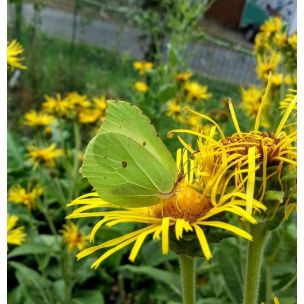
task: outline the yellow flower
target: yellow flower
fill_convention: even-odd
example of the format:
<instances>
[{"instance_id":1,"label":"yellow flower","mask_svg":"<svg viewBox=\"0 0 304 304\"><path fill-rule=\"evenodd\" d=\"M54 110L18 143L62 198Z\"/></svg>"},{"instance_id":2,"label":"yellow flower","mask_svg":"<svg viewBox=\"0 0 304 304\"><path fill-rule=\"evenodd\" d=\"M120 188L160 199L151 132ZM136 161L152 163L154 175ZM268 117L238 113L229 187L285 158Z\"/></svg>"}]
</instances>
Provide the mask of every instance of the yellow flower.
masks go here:
<instances>
[{"instance_id":1,"label":"yellow flower","mask_svg":"<svg viewBox=\"0 0 304 304\"><path fill-rule=\"evenodd\" d=\"M294 85L298 84L297 83L297 79L296 75L295 75L290 74L286 75L284 79L284 83L291 86Z\"/></svg>"},{"instance_id":2,"label":"yellow flower","mask_svg":"<svg viewBox=\"0 0 304 304\"><path fill-rule=\"evenodd\" d=\"M79 93L75 92L70 92L66 97L65 99L70 105L77 106L81 108L86 108L90 106L90 104L89 100L88 100L86 95L80 95Z\"/></svg>"},{"instance_id":3,"label":"yellow flower","mask_svg":"<svg viewBox=\"0 0 304 304\"><path fill-rule=\"evenodd\" d=\"M56 148L56 143L55 145L54 143L49 146L45 148L42 148L34 146L30 146L27 148L29 152L28 154L32 161L34 165L34 169L41 165L45 165L47 167L54 167L55 165L55 159L63 155L64 153L62 149L60 149Z\"/></svg>"},{"instance_id":4,"label":"yellow flower","mask_svg":"<svg viewBox=\"0 0 304 304\"><path fill-rule=\"evenodd\" d=\"M95 109L96 108L102 111L106 110L107 104L105 96L101 96L99 97L94 97L93 100Z\"/></svg>"},{"instance_id":5,"label":"yellow flower","mask_svg":"<svg viewBox=\"0 0 304 304\"><path fill-rule=\"evenodd\" d=\"M138 61L134 62L133 66L135 70L139 72L140 75L142 75L147 71L149 71L153 69L153 63L145 61Z\"/></svg>"},{"instance_id":6,"label":"yellow flower","mask_svg":"<svg viewBox=\"0 0 304 304\"><path fill-rule=\"evenodd\" d=\"M259 32L256 36L254 42L254 48L255 52L258 52L264 49L268 49L270 48L269 41L269 36L262 32Z\"/></svg>"},{"instance_id":7,"label":"yellow flower","mask_svg":"<svg viewBox=\"0 0 304 304\"><path fill-rule=\"evenodd\" d=\"M80 230L78 226L73 223L63 224L63 229L59 231L62 234L64 242L67 244L69 253L70 251L71 253L74 249L83 250L87 245L88 236L87 236L80 232Z\"/></svg>"},{"instance_id":8,"label":"yellow flower","mask_svg":"<svg viewBox=\"0 0 304 304\"><path fill-rule=\"evenodd\" d=\"M283 74L281 73L274 73L272 76L272 84L276 86L280 86L283 82Z\"/></svg>"},{"instance_id":9,"label":"yellow flower","mask_svg":"<svg viewBox=\"0 0 304 304\"><path fill-rule=\"evenodd\" d=\"M273 18L269 18L261 27L261 31L267 33L267 34L271 34L276 33L282 31L283 27L283 19L280 17L271 17Z\"/></svg>"},{"instance_id":10,"label":"yellow flower","mask_svg":"<svg viewBox=\"0 0 304 304\"><path fill-rule=\"evenodd\" d=\"M40 127L47 126L51 125L55 118L55 117L42 112L38 112L34 110L32 110L27 113L24 115L25 120L24 124L33 127Z\"/></svg>"},{"instance_id":11,"label":"yellow flower","mask_svg":"<svg viewBox=\"0 0 304 304\"><path fill-rule=\"evenodd\" d=\"M241 106L249 117L253 119L254 118L255 118L258 112L262 99L264 93L264 89L252 85L247 88L241 87ZM270 124L267 118L268 117L264 117L263 116L261 125L264 127L269 127ZM269 99L267 99L264 104L265 110L266 111L269 107Z\"/></svg>"},{"instance_id":12,"label":"yellow flower","mask_svg":"<svg viewBox=\"0 0 304 304\"><path fill-rule=\"evenodd\" d=\"M291 117L291 113L295 110L297 102L297 95L292 95L289 99L289 103L275 131L259 132L262 111L266 101L270 88L270 83L268 83L265 93L257 114L254 127L252 131L247 133L240 130L239 124L233 108L233 104L229 100L229 107L234 125L237 132L228 137L225 136L219 125L206 115L195 112L200 117L213 123L214 133L216 129L220 134L221 138L220 141L213 140L213 136L207 137L201 133L189 130L173 130L174 133L186 133L194 135L200 138L207 138L210 142L213 151L217 151L218 158L223 160L223 150L231 157L231 161L224 155L226 165L232 169L234 168L238 170L243 166L252 162L251 169L256 166L262 170L261 182L258 191L259 197L258 201L262 202L264 197L267 186L267 182L270 177L276 175L282 189L284 188L281 179L281 174L283 169L283 165L289 166L293 171L297 163L296 160L297 157L295 143L297 136L297 130L288 133L287 129L288 127L287 121ZM199 159L206 159L206 150L199 148L204 152L198 153L185 145L189 149L190 153L194 153L195 157ZM269 173L267 167L277 165L276 171ZM248 175L248 182L251 178L252 186L255 182L255 178L254 174ZM251 196L253 197L255 185L250 190ZM214 186L214 182L208 177L209 182ZM209 165L211 173L215 170ZM206 160L201 163L206 166Z\"/></svg>"},{"instance_id":13,"label":"yellow flower","mask_svg":"<svg viewBox=\"0 0 304 304\"><path fill-rule=\"evenodd\" d=\"M296 52L297 48L297 33L295 33L291 35L288 39L288 43Z\"/></svg>"},{"instance_id":14,"label":"yellow flower","mask_svg":"<svg viewBox=\"0 0 304 304\"><path fill-rule=\"evenodd\" d=\"M161 237L162 247L162 252L165 256L169 251L169 237L171 231L172 233L172 241L179 242L187 235L189 241L189 236L188 232L192 232L192 241L200 245L203 256L208 260L212 259L212 254L205 233L207 227L212 227L224 229L251 241L252 237L245 231L239 228L219 219L217 215L231 213L243 217L251 223L256 223L255 219L246 212L243 208L246 204L246 195L239 196L237 191L229 190L229 193L219 192L218 186L223 179L226 170L225 166L219 166L217 171L212 172L209 179L213 178L215 185L209 185L206 194L197 182L201 174L197 175L196 164L194 160L189 158L187 152L182 152L180 148L177 153L177 165L182 171L183 178L177 184L171 197L162 199L157 205L149 207L122 209L122 208L106 202L96 193L91 193L81 196L68 205L82 205L74 211L66 218L104 217L95 224L91 232L90 240L94 241L95 234L102 225L111 227L121 223L141 223L147 225L144 227L103 243L99 245L88 248L78 254L76 258L80 259L102 249L107 249L91 266L97 268L103 261L116 252L134 242L134 245L129 256L129 260L133 262L146 238L151 234L155 240ZM266 209L262 204L254 200L253 205L253 209ZM211 188L213 189L212 195L209 194ZM213 192L218 193L217 197Z\"/></svg>"},{"instance_id":15,"label":"yellow flower","mask_svg":"<svg viewBox=\"0 0 304 304\"><path fill-rule=\"evenodd\" d=\"M30 209L34 209L36 206L36 202L39 196L41 196L43 192L43 190L40 186L36 186L30 190L28 191L24 188L19 185L15 185L9 189L8 197L8 201L18 204L23 204L29 208Z\"/></svg>"},{"instance_id":16,"label":"yellow flower","mask_svg":"<svg viewBox=\"0 0 304 304\"><path fill-rule=\"evenodd\" d=\"M284 47L286 44L288 40L287 34L284 32L279 32L275 33L275 34L273 39L275 44L280 48Z\"/></svg>"},{"instance_id":17,"label":"yellow flower","mask_svg":"<svg viewBox=\"0 0 304 304\"><path fill-rule=\"evenodd\" d=\"M181 113L182 115L182 107L179 103L178 105L177 101L174 99L167 101L167 115L172 118L180 122L182 122L183 119Z\"/></svg>"},{"instance_id":18,"label":"yellow flower","mask_svg":"<svg viewBox=\"0 0 304 304\"><path fill-rule=\"evenodd\" d=\"M17 68L18 69L26 69L26 68L21 62L21 58L19 58L19 54L20 56L23 52L23 47L15 40L14 40L8 44L7 49L7 64L13 69Z\"/></svg>"},{"instance_id":19,"label":"yellow flower","mask_svg":"<svg viewBox=\"0 0 304 304\"><path fill-rule=\"evenodd\" d=\"M56 97L53 97L45 96L46 101L42 104L43 108L46 112L52 113L60 116L64 116L68 115L73 108L73 104L71 102L66 99L62 99L60 94L56 94Z\"/></svg>"},{"instance_id":20,"label":"yellow flower","mask_svg":"<svg viewBox=\"0 0 304 304\"><path fill-rule=\"evenodd\" d=\"M186 122L191 128L196 130L200 129L201 123L201 117L200 117L196 115L192 115L190 112L186 121Z\"/></svg>"},{"instance_id":21,"label":"yellow flower","mask_svg":"<svg viewBox=\"0 0 304 304\"><path fill-rule=\"evenodd\" d=\"M180 73L176 75L176 81L179 82L185 82L187 81L192 77L193 73L191 72L183 72L185 73Z\"/></svg>"},{"instance_id":22,"label":"yellow flower","mask_svg":"<svg viewBox=\"0 0 304 304\"><path fill-rule=\"evenodd\" d=\"M256 71L259 79L267 80L268 78L269 72L273 72L277 69L279 65L281 60L281 54L275 51L272 51L270 55L258 55L257 58L257 64Z\"/></svg>"},{"instance_id":23,"label":"yellow flower","mask_svg":"<svg viewBox=\"0 0 304 304\"><path fill-rule=\"evenodd\" d=\"M190 100L202 100L200 99L206 100L210 98L212 94L208 93L208 89L207 86L200 85L198 82L194 82L194 81L192 82L187 82L184 87L187 92L187 96L186 98Z\"/></svg>"},{"instance_id":24,"label":"yellow flower","mask_svg":"<svg viewBox=\"0 0 304 304\"><path fill-rule=\"evenodd\" d=\"M83 109L83 110L79 112L78 117L79 122L82 124L88 124L97 122L100 118L101 119L103 114L101 110L97 109Z\"/></svg>"},{"instance_id":25,"label":"yellow flower","mask_svg":"<svg viewBox=\"0 0 304 304\"><path fill-rule=\"evenodd\" d=\"M24 242L26 237L26 233L24 232L24 228L23 226L15 228L14 230L15 225L16 226L18 219L18 217L14 215L7 215L7 244L20 245Z\"/></svg>"},{"instance_id":26,"label":"yellow flower","mask_svg":"<svg viewBox=\"0 0 304 304\"><path fill-rule=\"evenodd\" d=\"M145 82L139 81L137 82L136 82L134 86L135 90L137 90L139 92L145 93L147 92L149 88L147 84Z\"/></svg>"}]
</instances>

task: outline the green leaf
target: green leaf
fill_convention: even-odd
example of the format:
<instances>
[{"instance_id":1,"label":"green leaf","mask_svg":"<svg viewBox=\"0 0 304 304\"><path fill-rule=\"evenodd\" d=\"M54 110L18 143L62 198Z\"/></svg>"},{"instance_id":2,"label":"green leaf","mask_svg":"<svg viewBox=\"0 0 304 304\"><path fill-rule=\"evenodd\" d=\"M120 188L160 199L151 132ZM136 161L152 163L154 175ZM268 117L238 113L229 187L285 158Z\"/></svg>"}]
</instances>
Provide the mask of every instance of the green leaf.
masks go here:
<instances>
[{"instance_id":1,"label":"green leaf","mask_svg":"<svg viewBox=\"0 0 304 304\"><path fill-rule=\"evenodd\" d=\"M18 256L26 255L39 254L45 254L50 253L55 251L54 248L44 244L34 243L29 242L15 248L10 252L9 253L7 257L10 258Z\"/></svg>"},{"instance_id":2,"label":"green leaf","mask_svg":"<svg viewBox=\"0 0 304 304\"><path fill-rule=\"evenodd\" d=\"M23 167L24 169L24 151L23 146L19 140L18 142L17 137L16 137L11 133L13 132L8 131L7 137L7 141L8 161L8 173L12 173L13 171L17 171L22 169Z\"/></svg>"},{"instance_id":3,"label":"green leaf","mask_svg":"<svg viewBox=\"0 0 304 304\"><path fill-rule=\"evenodd\" d=\"M16 276L19 283L22 289L22 291L26 298L31 299L34 303L45 304L52 304L53 302L51 293L48 292L51 286L50 282L43 277L37 272L26 266L20 263L14 262L9 262L9 264L16 269Z\"/></svg>"},{"instance_id":4,"label":"green leaf","mask_svg":"<svg viewBox=\"0 0 304 304\"><path fill-rule=\"evenodd\" d=\"M104 298L101 292L97 290L83 290L85 291L81 291L76 294L71 301L71 304L88 304L90 303L103 304L105 303Z\"/></svg>"},{"instance_id":5,"label":"green leaf","mask_svg":"<svg viewBox=\"0 0 304 304\"><path fill-rule=\"evenodd\" d=\"M121 272L124 277L132 277L132 275L143 275L153 279L158 282L165 284L173 290L176 294L181 296L181 292L180 279L178 274L172 273L168 271L158 269L153 267L147 266L140 266L127 265L119 267L119 271Z\"/></svg>"},{"instance_id":6,"label":"green leaf","mask_svg":"<svg viewBox=\"0 0 304 304\"><path fill-rule=\"evenodd\" d=\"M218 258L218 265L221 273L224 279L225 289L230 300L232 304L237 304L241 303L242 299L242 292L244 284L244 281L242 273L241 262L241 258L240 249L238 245L232 242L232 240L225 240L219 245Z\"/></svg>"}]
</instances>

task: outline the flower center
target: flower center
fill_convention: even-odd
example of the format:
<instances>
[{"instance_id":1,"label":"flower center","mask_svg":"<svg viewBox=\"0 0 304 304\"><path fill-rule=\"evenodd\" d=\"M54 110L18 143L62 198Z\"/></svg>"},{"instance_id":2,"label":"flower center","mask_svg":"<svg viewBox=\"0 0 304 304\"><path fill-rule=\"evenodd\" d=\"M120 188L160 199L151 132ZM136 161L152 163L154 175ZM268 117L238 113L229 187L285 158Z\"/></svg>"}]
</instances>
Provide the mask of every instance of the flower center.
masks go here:
<instances>
[{"instance_id":1,"label":"flower center","mask_svg":"<svg viewBox=\"0 0 304 304\"><path fill-rule=\"evenodd\" d=\"M282 149L280 149L280 143L283 139L282 137L278 138L271 132L265 132L257 134L253 133L238 135L240 134L235 134L222 140L222 144L229 147L234 148L231 154L236 152L240 154L244 155L248 154L248 149L251 147L256 146L260 156L259 155L260 160L263 156L263 147L267 146L267 159L269 164L272 160L272 158L277 156Z\"/></svg>"},{"instance_id":2,"label":"flower center","mask_svg":"<svg viewBox=\"0 0 304 304\"><path fill-rule=\"evenodd\" d=\"M149 208L153 213L153 215L159 218L168 217L172 217L178 219L183 219L191 223L195 221L199 218L205 215L206 213L211 207L209 200L197 191L187 184L182 182L176 186L175 194L169 198L163 199L161 203L157 205Z\"/></svg>"}]
</instances>

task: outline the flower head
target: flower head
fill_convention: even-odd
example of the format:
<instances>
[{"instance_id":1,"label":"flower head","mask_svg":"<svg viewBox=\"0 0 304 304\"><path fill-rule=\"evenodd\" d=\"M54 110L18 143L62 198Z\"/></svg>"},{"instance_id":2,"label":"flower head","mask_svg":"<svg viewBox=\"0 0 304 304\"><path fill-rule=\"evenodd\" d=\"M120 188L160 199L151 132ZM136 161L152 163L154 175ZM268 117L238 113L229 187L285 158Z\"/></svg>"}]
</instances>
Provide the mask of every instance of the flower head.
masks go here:
<instances>
[{"instance_id":1,"label":"flower head","mask_svg":"<svg viewBox=\"0 0 304 304\"><path fill-rule=\"evenodd\" d=\"M106 202L96 193L90 193L82 196L73 201L69 206L82 205L71 213L67 218L104 217L95 224L91 232L90 240L94 241L95 234L103 224L111 227L123 223L143 223L144 227L99 245L88 248L78 254L76 258L80 259L102 249L107 249L92 266L96 268L108 257L130 244L134 244L128 259L134 261L145 239L151 234L154 240L161 238L163 254L168 254L170 246L170 238L175 242L180 242L187 233L191 233L193 242L197 242L201 248L202 254L207 260L211 260L212 254L206 236L206 228L211 227L220 228L236 234L249 240L253 239L248 233L239 228L219 219L217 215L231 213L243 217L253 224L257 221L242 208L246 203L246 195L240 195L234 190L228 193L223 190L221 182L226 169L221 165L210 177L215 183L208 185L208 189L201 187L199 182L201 173L196 168L196 162L188 157L188 152L183 152L180 148L177 153L177 163L181 171L182 178L177 184L172 194L166 198L161 198L159 204L149 207L123 209L112 204ZM253 201L253 208L258 209L265 207L259 202Z\"/></svg>"},{"instance_id":2,"label":"flower head","mask_svg":"<svg viewBox=\"0 0 304 304\"><path fill-rule=\"evenodd\" d=\"M63 229L61 230L60 231L63 237L63 239L67 246L69 252L72 252L74 249L83 250L87 245L88 236L84 235L80 230L78 226L73 223L63 224Z\"/></svg>"},{"instance_id":3,"label":"flower head","mask_svg":"<svg viewBox=\"0 0 304 304\"><path fill-rule=\"evenodd\" d=\"M175 76L177 77L175 77L177 82L183 83L187 81L192 77L193 73L191 72L183 72L185 73L180 73Z\"/></svg>"},{"instance_id":4,"label":"flower head","mask_svg":"<svg viewBox=\"0 0 304 304\"><path fill-rule=\"evenodd\" d=\"M25 120L24 124L33 127L40 127L47 126L51 125L55 118L55 117L46 113L42 112L38 112L34 110L32 110L28 112L24 115Z\"/></svg>"},{"instance_id":5,"label":"flower head","mask_svg":"<svg viewBox=\"0 0 304 304\"><path fill-rule=\"evenodd\" d=\"M62 149L60 149L56 148L56 143L55 145L54 143L49 146L45 148L41 148L36 146L30 146L26 149L28 149L28 154L34 165L34 169L41 165L45 165L47 167L54 167L55 165L55 159L63 155L64 153Z\"/></svg>"},{"instance_id":6,"label":"flower head","mask_svg":"<svg viewBox=\"0 0 304 304\"><path fill-rule=\"evenodd\" d=\"M289 167L292 171L296 165L296 149L295 145L296 137L296 129L288 133L287 126L287 122L291 116L292 111L296 108L297 96L293 94L289 99L288 105L284 112L276 130L264 132L259 131L263 107L267 99L270 88L271 82L269 81L257 114L253 130L249 132L242 132L239 126L237 118L234 111L232 102L229 99L229 106L231 113L232 120L235 126L236 132L230 136L226 137L217 123L207 116L199 113L194 112L199 116L213 123L213 127L219 131L221 138L219 141L213 141L212 151L217 151L217 157L223 161L224 156L225 162L231 169L239 170L251 162L251 169L253 165L257 166L257 172L259 178L255 179L251 174L251 183L252 187L250 190L251 196L258 196L258 201L263 202L265 194L270 178L274 176L278 182L282 190L284 189L281 179L281 175L284 167ZM195 135L196 137L207 138L205 134L189 130L175 130L172 132L182 132ZM200 148L198 153L193 154L199 159L205 159L207 153ZM236 181L241 181L244 179L238 177ZM209 168L214 168L210 164Z\"/></svg>"},{"instance_id":7,"label":"flower head","mask_svg":"<svg viewBox=\"0 0 304 304\"><path fill-rule=\"evenodd\" d=\"M62 99L60 94L56 94L56 97L53 97L45 96L45 100L46 100L42 105L44 110L55 115L61 116L65 116L69 114L71 109L73 109L74 105L70 101L65 98L66 99Z\"/></svg>"},{"instance_id":8,"label":"flower head","mask_svg":"<svg viewBox=\"0 0 304 304\"><path fill-rule=\"evenodd\" d=\"M78 117L79 122L82 124L88 124L95 123L102 118L102 111L98 109L93 109L87 108L89 109L83 109L83 110L79 112Z\"/></svg>"},{"instance_id":9,"label":"flower head","mask_svg":"<svg viewBox=\"0 0 304 304\"><path fill-rule=\"evenodd\" d=\"M184 87L187 93L187 94L186 98L189 100L206 100L210 98L212 94L208 93L208 89L207 86L200 85L198 82L193 81L191 82L187 82Z\"/></svg>"},{"instance_id":10,"label":"flower head","mask_svg":"<svg viewBox=\"0 0 304 304\"><path fill-rule=\"evenodd\" d=\"M69 104L82 109L82 108L86 108L90 106L90 101L88 100L86 95L80 95L79 93L75 92L70 92L66 97L65 99Z\"/></svg>"},{"instance_id":11,"label":"flower head","mask_svg":"<svg viewBox=\"0 0 304 304\"><path fill-rule=\"evenodd\" d=\"M21 62L21 58L18 56L21 55L23 52L23 47L15 40L14 40L8 44L7 49L7 63L11 68L12 69L26 69L26 68Z\"/></svg>"},{"instance_id":12,"label":"flower head","mask_svg":"<svg viewBox=\"0 0 304 304\"><path fill-rule=\"evenodd\" d=\"M26 233L24 231L24 227L22 226L15 228L16 225L18 220L18 217L14 215L7 215L7 244L20 245L24 242L26 237Z\"/></svg>"},{"instance_id":13,"label":"flower head","mask_svg":"<svg viewBox=\"0 0 304 304\"><path fill-rule=\"evenodd\" d=\"M183 121L182 112L182 106L174 99L172 99L167 102L167 115L172 118L176 120L181 122Z\"/></svg>"},{"instance_id":14,"label":"flower head","mask_svg":"<svg viewBox=\"0 0 304 304\"><path fill-rule=\"evenodd\" d=\"M278 32L282 31L283 25L283 21L282 17L272 17L274 18L269 18L261 27L261 31L270 35Z\"/></svg>"},{"instance_id":15,"label":"flower head","mask_svg":"<svg viewBox=\"0 0 304 304\"><path fill-rule=\"evenodd\" d=\"M268 79L269 72L275 72L279 65L281 61L281 54L275 51L272 51L271 54L267 55L266 54L257 56L257 63L256 71L259 79L266 80Z\"/></svg>"},{"instance_id":16,"label":"flower head","mask_svg":"<svg viewBox=\"0 0 304 304\"><path fill-rule=\"evenodd\" d=\"M102 111L106 110L107 104L105 96L101 96L99 97L94 97L93 99L94 107Z\"/></svg>"},{"instance_id":17,"label":"flower head","mask_svg":"<svg viewBox=\"0 0 304 304\"><path fill-rule=\"evenodd\" d=\"M36 202L39 196L41 196L43 192L43 190L40 186L36 186L32 188L32 189L28 191L20 185L15 185L9 189L8 197L8 201L18 204L23 204L29 208L30 209L34 209L36 206Z\"/></svg>"},{"instance_id":18,"label":"flower head","mask_svg":"<svg viewBox=\"0 0 304 304\"><path fill-rule=\"evenodd\" d=\"M141 81L137 81L134 85L135 90L139 92L145 93L147 92L149 88L147 84L146 83Z\"/></svg>"},{"instance_id":19,"label":"flower head","mask_svg":"<svg viewBox=\"0 0 304 304\"><path fill-rule=\"evenodd\" d=\"M145 61L138 61L134 62L133 66L135 70L139 72L140 75L142 75L147 71L149 71L153 69L153 63Z\"/></svg>"},{"instance_id":20,"label":"flower head","mask_svg":"<svg viewBox=\"0 0 304 304\"><path fill-rule=\"evenodd\" d=\"M253 119L254 118L255 118L257 114L262 101L264 90L261 88L253 85L246 88L242 87L241 90L241 106L249 117ZM268 117L263 116L262 120L261 125L265 127L269 127L269 122L267 118ZM269 106L269 98L267 98L264 102L265 111Z\"/></svg>"}]
</instances>

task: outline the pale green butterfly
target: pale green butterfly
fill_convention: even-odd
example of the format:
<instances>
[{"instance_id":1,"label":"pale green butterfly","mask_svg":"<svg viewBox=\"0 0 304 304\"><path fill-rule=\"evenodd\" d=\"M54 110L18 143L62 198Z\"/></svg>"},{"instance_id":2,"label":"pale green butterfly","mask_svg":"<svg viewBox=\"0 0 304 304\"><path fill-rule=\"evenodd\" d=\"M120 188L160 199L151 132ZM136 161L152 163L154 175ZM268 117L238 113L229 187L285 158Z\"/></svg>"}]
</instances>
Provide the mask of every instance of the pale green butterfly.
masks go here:
<instances>
[{"instance_id":1,"label":"pale green butterfly","mask_svg":"<svg viewBox=\"0 0 304 304\"><path fill-rule=\"evenodd\" d=\"M154 127L148 117L137 107L126 102L113 100L108 102L105 119L97 134L89 143L86 150L82 167L81 172L87 179L101 198L110 203L126 208L150 206L159 203L162 197L170 196L173 191L178 179L178 171L174 159L164 144L158 136Z\"/></svg>"}]
</instances>

